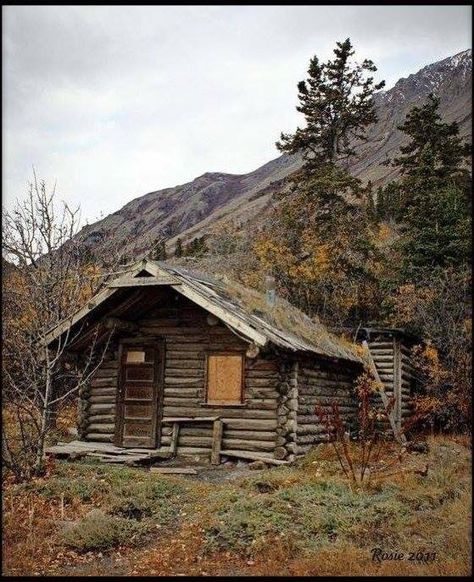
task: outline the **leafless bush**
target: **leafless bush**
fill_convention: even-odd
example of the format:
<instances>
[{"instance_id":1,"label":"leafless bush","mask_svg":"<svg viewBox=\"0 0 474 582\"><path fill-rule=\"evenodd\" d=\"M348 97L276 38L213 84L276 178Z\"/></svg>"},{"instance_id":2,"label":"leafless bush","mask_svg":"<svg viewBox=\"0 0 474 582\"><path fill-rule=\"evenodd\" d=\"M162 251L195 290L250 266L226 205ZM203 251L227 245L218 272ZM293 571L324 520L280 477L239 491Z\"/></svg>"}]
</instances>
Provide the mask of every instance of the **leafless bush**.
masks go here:
<instances>
[{"instance_id":1,"label":"leafless bush","mask_svg":"<svg viewBox=\"0 0 474 582\"><path fill-rule=\"evenodd\" d=\"M3 351L3 388L2 458L5 466L13 471L17 479L26 479L44 470L44 446L56 410L71 398L89 379L101 360L96 339L91 342L90 350L82 361L66 364L65 353L77 334L66 333L52 350L45 348L46 333L60 321L69 316L100 287L106 273L92 261L90 255L77 238L80 225L79 208L73 210L65 203L57 204L55 188L48 194L45 182L37 179L35 174L25 199L4 215L3 224Z\"/></svg>"}]
</instances>

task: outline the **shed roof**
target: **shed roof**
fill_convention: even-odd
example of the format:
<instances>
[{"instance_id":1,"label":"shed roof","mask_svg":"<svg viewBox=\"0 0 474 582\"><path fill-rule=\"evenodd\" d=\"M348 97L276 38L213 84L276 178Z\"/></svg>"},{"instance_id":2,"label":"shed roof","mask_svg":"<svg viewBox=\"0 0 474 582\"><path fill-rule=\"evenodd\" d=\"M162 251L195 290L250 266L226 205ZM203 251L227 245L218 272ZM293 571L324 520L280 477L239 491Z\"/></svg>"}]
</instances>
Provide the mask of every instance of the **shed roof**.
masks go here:
<instances>
[{"instance_id":1,"label":"shed roof","mask_svg":"<svg viewBox=\"0 0 474 582\"><path fill-rule=\"evenodd\" d=\"M328 357L362 362L353 344L329 332L324 325L314 320L281 298L277 298L274 307L268 305L265 295L222 277L205 275L194 271L147 259L135 263L122 275L106 283L103 289L78 311L52 328L45 337L45 346L50 344L121 288L157 285L167 285L217 317L237 334L261 347L270 344L292 352L308 352Z\"/></svg>"}]
</instances>

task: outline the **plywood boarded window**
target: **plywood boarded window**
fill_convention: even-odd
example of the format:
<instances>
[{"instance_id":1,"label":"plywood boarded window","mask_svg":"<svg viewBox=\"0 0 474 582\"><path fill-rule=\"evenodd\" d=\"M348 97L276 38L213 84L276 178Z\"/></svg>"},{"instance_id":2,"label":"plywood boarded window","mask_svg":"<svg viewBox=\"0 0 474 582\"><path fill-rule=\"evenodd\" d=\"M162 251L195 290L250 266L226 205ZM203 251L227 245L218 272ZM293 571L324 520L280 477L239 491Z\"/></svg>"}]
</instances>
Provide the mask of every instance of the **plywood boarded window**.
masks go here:
<instances>
[{"instance_id":1,"label":"plywood boarded window","mask_svg":"<svg viewBox=\"0 0 474 582\"><path fill-rule=\"evenodd\" d=\"M243 372L243 356L239 354L238 355L218 354L209 354L207 361L207 402L210 404L240 404L242 400Z\"/></svg>"}]
</instances>

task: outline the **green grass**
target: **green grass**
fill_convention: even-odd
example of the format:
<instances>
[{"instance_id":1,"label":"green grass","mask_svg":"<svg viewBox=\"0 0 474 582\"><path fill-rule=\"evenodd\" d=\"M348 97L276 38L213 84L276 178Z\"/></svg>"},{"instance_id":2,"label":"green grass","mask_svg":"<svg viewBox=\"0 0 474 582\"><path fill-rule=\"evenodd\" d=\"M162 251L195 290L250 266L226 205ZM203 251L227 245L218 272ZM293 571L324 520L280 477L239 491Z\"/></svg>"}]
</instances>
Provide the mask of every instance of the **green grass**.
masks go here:
<instances>
[{"instance_id":1,"label":"green grass","mask_svg":"<svg viewBox=\"0 0 474 582\"><path fill-rule=\"evenodd\" d=\"M64 545L70 548L81 551L100 550L106 550L114 547L120 544L126 543L130 545L138 542L140 538L140 534L144 533L145 528L136 522L126 518L122 518L109 515L100 510L93 510L83 518L73 524L66 526L60 534L60 538Z\"/></svg>"},{"instance_id":2,"label":"green grass","mask_svg":"<svg viewBox=\"0 0 474 582\"><path fill-rule=\"evenodd\" d=\"M293 466L275 467L232 481L210 483L147 472L137 468L99 464L91 461L58 462L50 476L24 484L10 486L5 506L10 538L16 540L10 550L11 561L15 560L14 547L18 548L16 572L20 571L25 558L19 554L31 546L22 542L36 526L27 524L34 506L37 519L41 516L44 530L58 549L69 548L79 552L110 551L120 546L134 547L133 552L183 536L181 560L192 555L211 562L217 556L240 556L243 561L267 554L273 549L285 560L301 560L302 573L317 572L323 562L327 572L345 572L338 565L345 555L351 555L358 573L365 573L365 561L373 547L409 552L420 550L437 552L441 558L433 566L435 573L464 571L470 549L470 452L466 447L445 454L434 444L429 455L411 455L406 461L405 470L363 489L352 490L331 455L331 448L321 447ZM428 461L431 466L426 477L414 473L413 468L423 468ZM169 542L175 550L181 548L181 543ZM36 557L46 551L38 545ZM190 539L186 539L186 532L193 532ZM407 572L412 565L403 564Z\"/></svg>"}]
</instances>

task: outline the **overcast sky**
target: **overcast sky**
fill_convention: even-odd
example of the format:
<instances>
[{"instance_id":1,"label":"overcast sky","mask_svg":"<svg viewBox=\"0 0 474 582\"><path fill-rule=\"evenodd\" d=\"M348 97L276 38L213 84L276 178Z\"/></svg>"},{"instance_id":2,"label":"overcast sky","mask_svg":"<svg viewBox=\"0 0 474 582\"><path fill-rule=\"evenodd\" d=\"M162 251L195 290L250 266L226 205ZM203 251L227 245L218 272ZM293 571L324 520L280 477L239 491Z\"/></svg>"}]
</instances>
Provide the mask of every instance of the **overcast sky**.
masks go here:
<instances>
[{"instance_id":1,"label":"overcast sky","mask_svg":"<svg viewBox=\"0 0 474 582\"><path fill-rule=\"evenodd\" d=\"M184 183L208 171L245 173L278 156L274 143L281 131L292 131L301 120L296 110L296 83L304 78L310 56L329 57L336 41L351 37L358 59L372 58L378 67L378 79L384 78L389 88L399 78L471 46L471 8L466 6L305 6L295 7L221 6L197 7L65 6L3 7L3 104L4 206L10 208L15 198L23 196L33 168L52 185L55 180L62 199L81 204L83 218L92 221L117 210L132 199L151 191Z\"/></svg>"}]
</instances>

